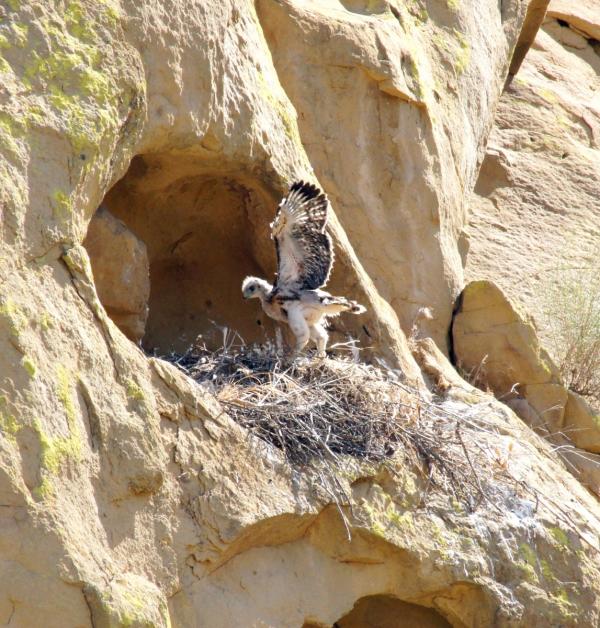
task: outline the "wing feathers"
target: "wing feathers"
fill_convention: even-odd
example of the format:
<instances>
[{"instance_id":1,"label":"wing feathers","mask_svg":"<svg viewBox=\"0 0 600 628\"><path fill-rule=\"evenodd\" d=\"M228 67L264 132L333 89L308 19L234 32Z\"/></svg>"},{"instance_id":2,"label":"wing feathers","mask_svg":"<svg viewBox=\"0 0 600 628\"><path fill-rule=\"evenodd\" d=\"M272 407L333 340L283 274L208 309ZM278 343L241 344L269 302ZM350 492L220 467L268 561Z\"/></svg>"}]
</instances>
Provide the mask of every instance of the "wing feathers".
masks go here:
<instances>
[{"instance_id":1,"label":"wing feathers","mask_svg":"<svg viewBox=\"0 0 600 628\"><path fill-rule=\"evenodd\" d=\"M280 205L279 210L287 211L295 224L308 224L312 229L323 231L326 225L327 220L328 200L325 194L313 184L302 182L296 182L290 187L290 192Z\"/></svg>"},{"instance_id":2,"label":"wing feathers","mask_svg":"<svg viewBox=\"0 0 600 628\"><path fill-rule=\"evenodd\" d=\"M293 184L288 194L280 203L274 221L271 225L272 235L275 240L278 262L277 290L285 292L319 288L327 282L333 262L333 255L331 239L325 232L328 215L329 202L325 194L315 185L301 181Z\"/></svg>"}]
</instances>

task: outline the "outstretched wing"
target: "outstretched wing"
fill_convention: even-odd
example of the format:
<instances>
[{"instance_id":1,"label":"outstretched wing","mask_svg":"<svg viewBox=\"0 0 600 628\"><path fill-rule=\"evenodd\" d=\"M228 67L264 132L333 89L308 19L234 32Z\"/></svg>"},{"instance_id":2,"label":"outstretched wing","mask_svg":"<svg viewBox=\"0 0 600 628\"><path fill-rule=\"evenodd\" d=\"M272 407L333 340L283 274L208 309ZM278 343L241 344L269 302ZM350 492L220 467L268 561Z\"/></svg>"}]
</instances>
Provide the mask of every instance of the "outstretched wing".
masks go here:
<instances>
[{"instance_id":1,"label":"outstretched wing","mask_svg":"<svg viewBox=\"0 0 600 628\"><path fill-rule=\"evenodd\" d=\"M328 281L333 262L333 253L331 239L325 232L329 202L325 194L314 185L300 181L293 184L288 194L279 204L275 218L271 225L272 235L275 241L277 256L277 277L276 288L278 292L291 293L307 289L312 290L320 288Z\"/></svg>"}]
</instances>

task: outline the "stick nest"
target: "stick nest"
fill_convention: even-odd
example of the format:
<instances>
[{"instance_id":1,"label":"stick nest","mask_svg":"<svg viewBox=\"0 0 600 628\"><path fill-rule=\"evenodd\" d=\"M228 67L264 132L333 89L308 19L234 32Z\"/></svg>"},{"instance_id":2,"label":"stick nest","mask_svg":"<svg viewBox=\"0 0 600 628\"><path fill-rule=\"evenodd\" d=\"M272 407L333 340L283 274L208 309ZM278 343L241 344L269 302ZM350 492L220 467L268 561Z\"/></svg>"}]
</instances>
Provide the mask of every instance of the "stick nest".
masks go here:
<instances>
[{"instance_id":1,"label":"stick nest","mask_svg":"<svg viewBox=\"0 0 600 628\"><path fill-rule=\"evenodd\" d=\"M428 401L416 391L402 383L401 373L391 369L358 363L350 358L300 360L290 364L273 345L257 346L242 345L213 352L203 347L194 347L184 355L172 355L168 359L213 393L233 419L261 439L279 448L293 465L304 466L316 461L324 461L333 475L346 456L373 462L382 462L399 453L423 470L429 486L439 488L463 502L470 509L483 498L479 475L471 464L468 443L473 438L463 437L458 417L451 417L438 405Z\"/></svg>"},{"instance_id":2,"label":"stick nest","mask_svg":"<svg viewBox=\"0 0 600 628\"><path fill-rule=\"evenodd\" d=\"M420 477L420 505L429 508L435 493L461 512L472 513L483 503L501 519L509 512L520 520L533 521L540 503L589 546L587 540L565 511L526 480L526 470L513 459L513 447L520 447L513 438L506 438L506 421L484 400L477 404L430 398L403 383L401 373L392 369L357 363L355 351L352 358L341 357L298 361L290 364L275 345L255 346L225 344L223 350L211 351L197 345L183 355L171 355L166 358L215 395L232 418L260 439L280 449L290 463L317 480L313 484L326 493L337 506L350 539L350 526L343 507L351 502L348 488L341 480L344 468L355 460L379 463L395 476L404 467L393 464L401 457Z\"/></svg>"}]
</instances>

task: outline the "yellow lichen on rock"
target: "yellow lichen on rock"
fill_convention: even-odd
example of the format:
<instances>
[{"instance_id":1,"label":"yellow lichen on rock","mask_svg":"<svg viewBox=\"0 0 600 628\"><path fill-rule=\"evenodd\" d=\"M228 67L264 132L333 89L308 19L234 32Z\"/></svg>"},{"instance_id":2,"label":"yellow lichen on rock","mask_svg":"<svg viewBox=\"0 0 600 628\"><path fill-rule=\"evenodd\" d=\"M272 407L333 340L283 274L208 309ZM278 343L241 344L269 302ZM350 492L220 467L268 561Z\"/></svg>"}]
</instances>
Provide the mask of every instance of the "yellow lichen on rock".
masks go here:
<instances>
[{"instance_id":1,"label":"yellow lichen on rock","mask_svg":"<svg viewBox=\"0 0 600 628\"><path fill-rule=\"evenodd\" d=\"M67 460L80 463L83 453L83 446L79 427L77 420L76 408L72 396L72 378L66 368L59 364L56 371L56 396L63 409L66 420L67 436L50 436L40 419L34 421L33 427L39 439L41 484L33 489L34 495L40 499L45 499L54 495L54 487L52 476L58 475L63 463Z\"/></svg>"},{"instance_id":2,"label":"yellow lichen on rock","mask_svg":"<svg viewBox=\"0 0 600 628\"><path fill-rule=\"evenodd\" d=\"M166 599L157 587L143 577L133 574L120 574L118 578L113 581L105 588L92 585L87 585L84 589L84 594L91 611L93 625L102 628L172 628Z\"/></svg>"}]
</instances>

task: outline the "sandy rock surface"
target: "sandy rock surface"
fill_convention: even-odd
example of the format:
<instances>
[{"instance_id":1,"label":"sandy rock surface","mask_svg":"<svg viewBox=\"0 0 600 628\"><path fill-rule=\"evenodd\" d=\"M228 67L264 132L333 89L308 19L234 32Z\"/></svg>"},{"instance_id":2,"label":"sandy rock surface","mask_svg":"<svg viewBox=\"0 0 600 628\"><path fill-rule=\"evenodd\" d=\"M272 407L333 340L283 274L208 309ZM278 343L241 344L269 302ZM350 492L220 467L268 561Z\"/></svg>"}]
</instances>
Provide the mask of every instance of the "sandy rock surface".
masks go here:
<instances>
[{"instance_id":1,"label":"sandy rock surface","mask_svg":"<svg viewBox=\"0 0 600 628\"><path fill-rule=\"evenodd\" d=\"M526 3L507 2L501 12L494 3L424 2L398 3L349 1L303 2L260 0L256 6L280 81L297 112L301 137L312 166L330 195L342 225L356 253L383 298L391 304L406 332L410 331L420 307L430 307L434 317L419 324L445 350L452 305L462 285L464 241L462 232L466 219L464 200L473 186L502 83L497 78L506 75L509 49L515 42L516 28L524 21ZM315 113L314 102L323 103Z\"/></svg>"},{"instance_id":2,"label":"sandy rock surface","mask_svg":"<svg viewBox=\"0 0 600 628\"><path fill-rule=\"evenodd\" d=\"M600 8L595 0L579 0L575 2L572 0L552 0L548 13L548 18L560 19L564 21L579 32L587 39L600 39Z\"/></svg>"},{"instance_id":3,"label":"sandy rock surface","mask_svg":"<svg viewBox=\"0 0 600 628\"><path fill-rule=\"evenodd\" d=\"M526 423L566 449L578 448L585 451L572 450L569 457L578 477L584 475L583 481L600 496L600 457L593 455L600 453L600 414L588 404L586 400L566 387L557 367L540 343L537 332L530 318L506 297L496 285L488 281L479 281L468 284L461 295L460 304L454 318L452 331L454 356L461 372L477 386L491 390L496 397L511 407Z\"/></svg>"},{"instance_id":4,"label":"sandy rock surface","mask_svg":"<svg viewBox=\"0 0 600 628\"><path fill-rule=\"evenodd\" d=\"M318 179L331 196L336 212L330 224L338 258L331 289L358 299L370 308L363 319L337 323L339 339L351 335L403 371L406 382L422 380L404 334L422 305L434 308L419 333L433 336L439 346L420 356L429 373L448 369L443 353L454 298L462 286L465 208L504 80L528 10L526 1L480 2L284 2L147 0L57 1L7 0L0 5L0 607L0 623L16 627L113 626L304 626L359 625L363 617L389 617L400 609L434 626L592 626L600 616L597 501L567 472L548 446L502 405L465 390L452 397L453 377L444 376L447 399L437 407L460 453L458 434L471 430L472 490L480 499L453 501L451 490L428 491L427 461L397 454L385 467L348 458L337 462L346 526L315 468L294 468L277 449L252 437L231 419L212 395L168 363L144 353L119 330L101 299L84 242L92 217L102 203L146 245L150 272L148 347L164 353L198 334L247 327L248 340L265 337L255 311L233 299L242 275L275 269L268 228L277 200L294 178ZM474 477L498 478L497 488L479 494Z\"/></svg>"},{"instance_id":5,"label":"sandy rock surface","mask_svg":"<svg viewBox=\"0 0 600 628\"><path fill-rule=\"evenodd\" d=\"M543 344L549 348L553 345L552 334L543 323L552 294L561 295L560 283L577 276L577 269L597 268L600 245L600 212L598 208L598 190L600 186L600 57L597 42L600 14L598 3L591 1L552 0L545 23L518 74L500 100L496 119L471 205L470 245L465 274L469 280L490 279L535 318Z\"/></svg>"},{"instance_id":6,"label":"sandy rock surface","mask_svg":"<svg viewBox=\"0 0 600 628\"><path fill-rule=\"evenodd\" d=\"M146 244L138 238L120 221L104 208L99 208L90 222L84 245L90 257L95 285L99 298L110 317L126 336L136 342L141 340L146 331L150 290L149 265Z\"/></svg>"}]
</instances>

